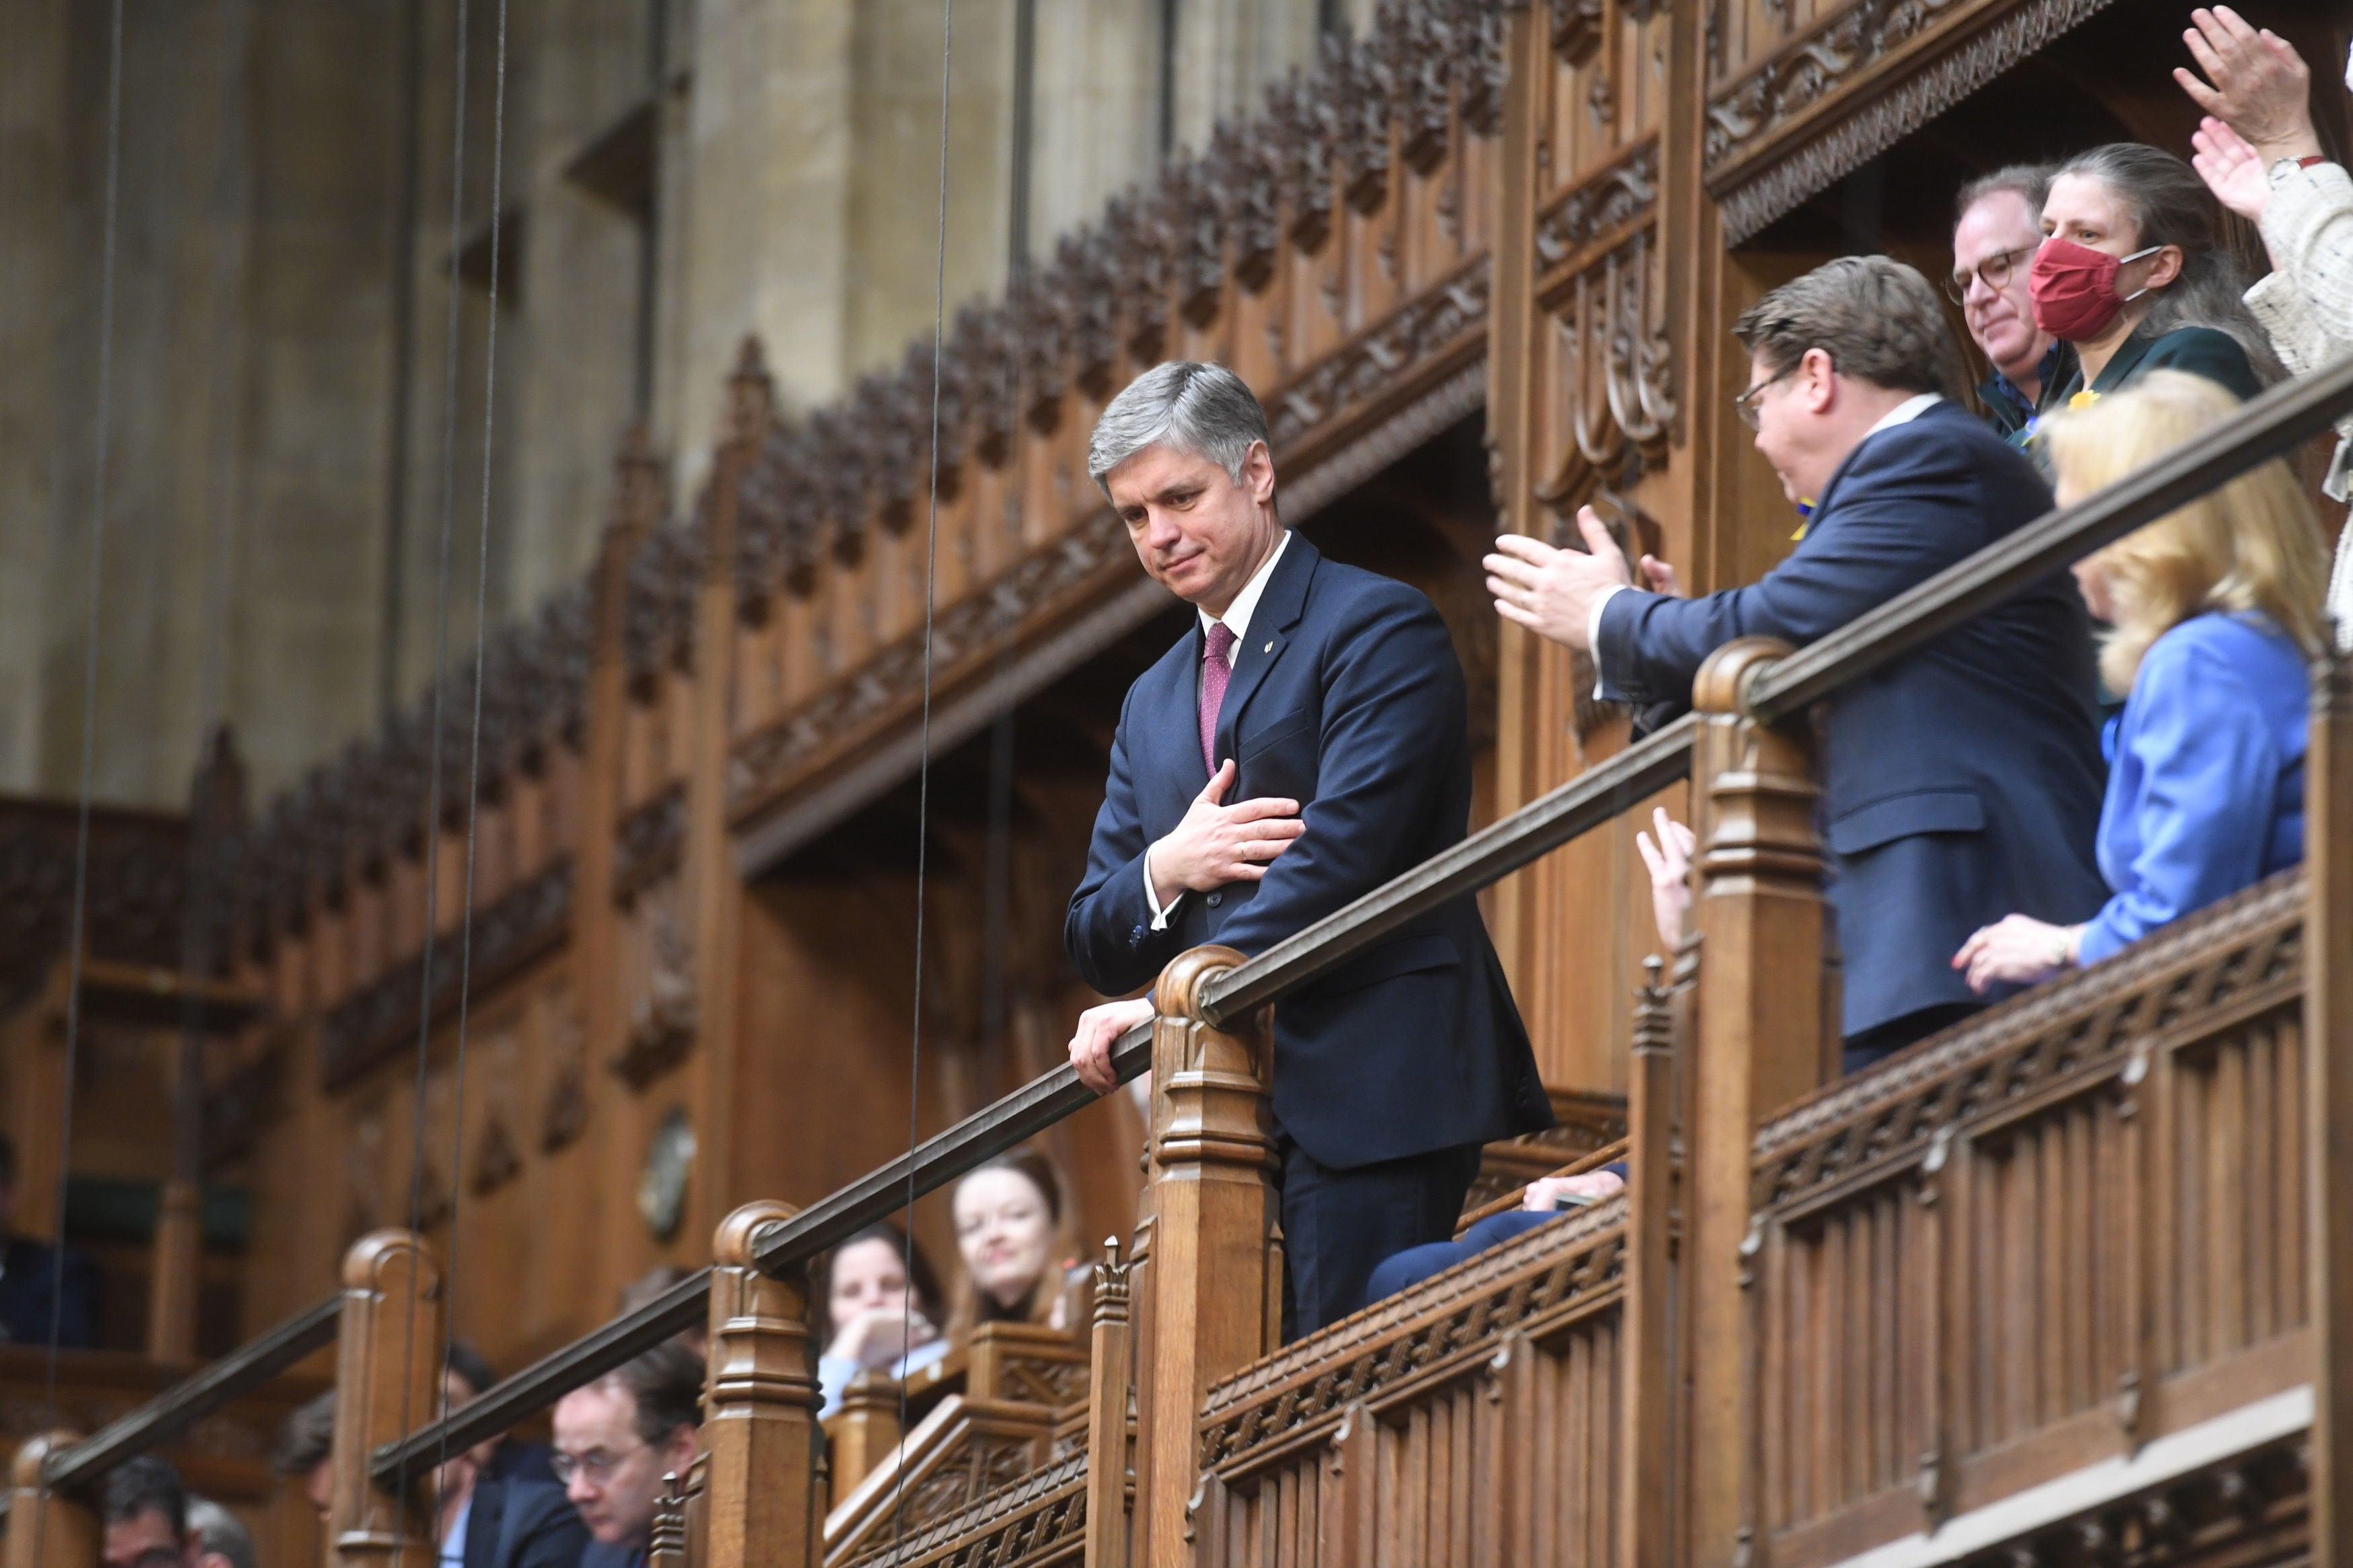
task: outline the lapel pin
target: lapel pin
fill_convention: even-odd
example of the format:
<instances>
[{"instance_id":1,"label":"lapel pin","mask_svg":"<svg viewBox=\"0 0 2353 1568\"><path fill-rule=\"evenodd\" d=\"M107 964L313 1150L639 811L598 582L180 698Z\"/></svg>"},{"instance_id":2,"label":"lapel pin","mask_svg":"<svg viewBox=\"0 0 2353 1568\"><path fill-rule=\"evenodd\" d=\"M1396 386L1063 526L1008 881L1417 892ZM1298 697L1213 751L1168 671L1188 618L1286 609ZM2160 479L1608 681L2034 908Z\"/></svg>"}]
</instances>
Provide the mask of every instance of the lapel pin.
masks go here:
<instances>
[{"instance_id":1,"label":"lapel pin","mask_svg":"<svg viewBox=\"0 0 2353 1568\"><path fill-rule=\"evenodd\" d=\"M1264 646L1263 652L1267 653L1271 653L1274 645L1271 639Z\"/></svg>"}]
</instances>

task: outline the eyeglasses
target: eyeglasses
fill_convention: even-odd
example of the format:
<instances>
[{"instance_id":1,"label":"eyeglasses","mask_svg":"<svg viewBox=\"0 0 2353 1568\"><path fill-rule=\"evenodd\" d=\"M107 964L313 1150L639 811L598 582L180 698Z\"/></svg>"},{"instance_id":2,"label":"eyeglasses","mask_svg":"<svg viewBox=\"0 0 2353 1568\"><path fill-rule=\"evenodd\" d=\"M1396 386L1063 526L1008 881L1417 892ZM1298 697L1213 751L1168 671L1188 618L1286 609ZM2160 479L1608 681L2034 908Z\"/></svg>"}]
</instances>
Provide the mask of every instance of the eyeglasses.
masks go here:
<instances>
[{"instance_id":1,"label":"eyeglasses","mask_svg":"<svg viewBox=\"0 0 2353 1568\"><path fill-rule=\"evenodd\" d=\"M1799 365L1793 364L1766 380L1749 386L1734 397L1734 407L1746 426L1753 432L1759 428L1758 399L1767 389L1794 374Z\"/></svg>"},{"instance_id":2,"label":"eyeglasses","mask_svg":"<svg viewBox=\"0 0 2353 1568\"><path fill-rule=\"evenodd\" d=\"M1956 305L1966 303L1971 276L1984 282L1990 290L1999 291L2010 284L2017 259L2039 250L2039 240L2037 244L2016 247L1987 258L1969 272L1957 272L1945 281L1945 291Z\"/></svg>"},{"instance_id":3,"label":"eyeglasses","mask_svg":"<svg viewBox=\"0 0 2353 1568\"><path fill-rule=\"evenodd\" d=\"M650 1446L642 1442L617 1455L597 1448L578 1456L559 1451L550 1456L549 1468L558 1482L568 1486L575 1476L586 1478L591 1484L601 1486L607 1482L622 1462L635 1453Z\"/></svg>"}]
</instances>

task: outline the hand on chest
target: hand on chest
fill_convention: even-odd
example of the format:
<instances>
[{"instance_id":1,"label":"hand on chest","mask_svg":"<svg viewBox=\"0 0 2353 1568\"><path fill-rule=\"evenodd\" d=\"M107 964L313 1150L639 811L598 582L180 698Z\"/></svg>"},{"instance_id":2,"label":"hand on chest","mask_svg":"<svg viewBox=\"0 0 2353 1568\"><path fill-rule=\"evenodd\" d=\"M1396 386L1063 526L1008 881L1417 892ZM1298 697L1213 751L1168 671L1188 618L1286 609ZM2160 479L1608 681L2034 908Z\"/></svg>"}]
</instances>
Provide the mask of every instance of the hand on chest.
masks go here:
<instances>
[{"instance_id":1,"label":"hand on chest","mask_svg":"<svg viewBox=\"0 0 2353 1568\"><path fill-rule=\"evenodd\" d=\"M1230 668L1221 672L1206 658L1195 668L1185 709L1167 714L1170 721L1156 728L1165 744L1158 772L1165 785L1163 807L1180 816L1218 763L1232 758L1238 764L1238 776L1226 799L1230 802L1265 796L1286 796L1306 802L1314 793L1321 706L1313 650L1281 631L1253 631L1235 653Z\"/></svg>"}]
</instances>

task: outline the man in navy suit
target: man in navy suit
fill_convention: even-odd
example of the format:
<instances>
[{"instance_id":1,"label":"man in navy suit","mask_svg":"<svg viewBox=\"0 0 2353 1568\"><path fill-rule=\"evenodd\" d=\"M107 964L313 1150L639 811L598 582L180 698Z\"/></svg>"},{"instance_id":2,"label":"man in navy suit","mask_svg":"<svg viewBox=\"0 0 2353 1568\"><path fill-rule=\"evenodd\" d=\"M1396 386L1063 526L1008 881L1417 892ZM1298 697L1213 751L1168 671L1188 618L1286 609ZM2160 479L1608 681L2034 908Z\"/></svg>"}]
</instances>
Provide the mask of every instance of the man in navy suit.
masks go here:
<instances>
[{"instance_id":1,"label":"man in navy suit","mask_svg":"<svg viewBox=\"0 0 2353 1568\"><path fill-rule=\"evenodd\" d=\"M1796 551L1757 584L1697 598L1674 597L1671 573L1646 556L1641 566L1655 593L1634 587L1624 559L1588 508L1578 518L1589 553L1507 535L1487 562L1500 615L1594 657L1602 697L1633 703L1687 702L1698 667L1722 643L1757 634L1807 645L2048 511L2052 494L2032 464L1952 401L1959 370L1934 290L1915 269L1882 256L1835 260L1767 295L1734 328L1751 357L1749 383L1736 403L1788 495L1810 517ZM1837 874L1830 893L1843 949L1846 1068L1854 1071L1982 1005L1948 964L1960 942L2016 907L2058 925L2086 919L2105 899L2092 853L2102 794L2092 649L2084 605L2063 572L1837 692L1825 705L1822 819Z\"/></svg>"},{"instance_id":2,"label":"man in navy suit","mask_svg":"<svg viewBox=\"0 0 2353 1568\"><path fill-rule=\"evenodd\" d=\"M1244 384L1224 367L1172 361L1145 373L1108 405L1093 434L1089 468L1126 523L1145 571L1199 612L1183 637L1129 689L1113 745L1105 799L1065 925L1066 950L1089 984L1110 995L1144 987L1179 952L1212 942L1255 955L1462 838L1472 794L1464 680L1448 630L1426 597L1402 584L1327 560L1280 521L1263 411ZM1286 1264L1286 1340L1356 1310L1373 1266L1394 1250L1450 1237L1485 1142L1551 1125L1551 1113L1524 1030L1475 903L1468 897L1413 921L1275 1005L1273 1095ZM1122 1032L1152 1015L1147 999L1089 1009L1070 1047L1082 1079L1102 1093L1115 1086L1107 1053Z\"/></svg>"}]
</instances>

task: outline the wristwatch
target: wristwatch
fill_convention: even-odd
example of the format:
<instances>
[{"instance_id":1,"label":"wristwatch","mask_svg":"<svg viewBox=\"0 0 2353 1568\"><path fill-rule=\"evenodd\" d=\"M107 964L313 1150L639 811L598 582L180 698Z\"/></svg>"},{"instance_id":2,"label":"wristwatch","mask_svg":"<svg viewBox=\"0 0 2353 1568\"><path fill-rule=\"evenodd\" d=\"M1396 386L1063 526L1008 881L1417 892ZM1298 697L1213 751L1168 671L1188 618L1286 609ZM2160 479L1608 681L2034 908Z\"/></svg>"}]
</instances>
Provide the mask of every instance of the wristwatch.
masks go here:
<instances>
[{"instance_id":1,"label":"wristwatch","mask_svg":"<svg viewBox=\"0 0 2353 1568\"><path fill-rule=\"evenodd\" d=\"M2311 154L2296 157L2282 157L2270 164L2267 173L2269 183L2275 187L2295 172L2327 162L2327 154Z\"/></svg>"}]
</instances>

